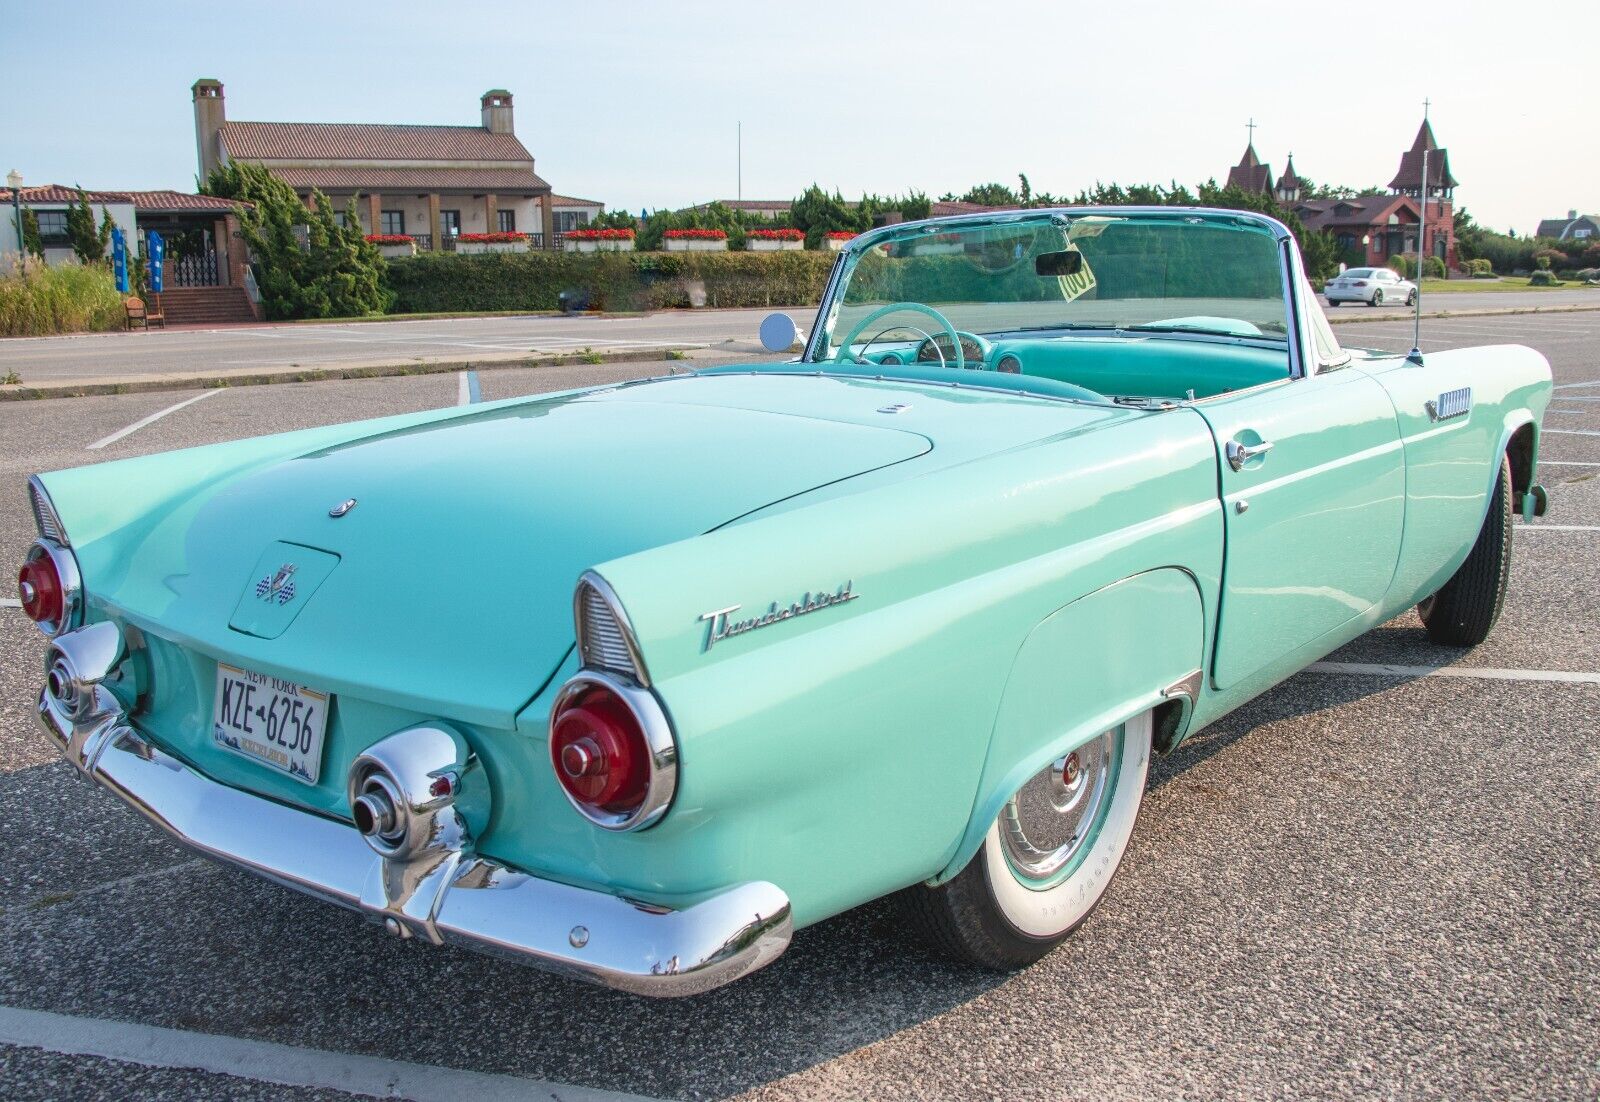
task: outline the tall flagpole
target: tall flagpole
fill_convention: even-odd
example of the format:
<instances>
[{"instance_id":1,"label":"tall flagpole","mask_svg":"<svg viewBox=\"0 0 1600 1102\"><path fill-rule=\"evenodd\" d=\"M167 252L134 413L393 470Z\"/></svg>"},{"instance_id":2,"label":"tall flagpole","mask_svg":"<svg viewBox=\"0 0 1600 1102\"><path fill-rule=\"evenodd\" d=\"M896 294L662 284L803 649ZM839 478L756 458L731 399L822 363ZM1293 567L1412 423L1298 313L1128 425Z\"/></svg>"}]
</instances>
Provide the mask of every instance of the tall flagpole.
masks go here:
<instances>
[{"instance_id":1,"label":"tall flagpole","mask_svg":"<svg viewBox=\"0 0 1600 1102\"><path fill-rule=\"evenodd\" d=\"M737 169L736 198L742 201L742 119L737 124L736 138L737 154Z\"/></svg>"}]
</instances>

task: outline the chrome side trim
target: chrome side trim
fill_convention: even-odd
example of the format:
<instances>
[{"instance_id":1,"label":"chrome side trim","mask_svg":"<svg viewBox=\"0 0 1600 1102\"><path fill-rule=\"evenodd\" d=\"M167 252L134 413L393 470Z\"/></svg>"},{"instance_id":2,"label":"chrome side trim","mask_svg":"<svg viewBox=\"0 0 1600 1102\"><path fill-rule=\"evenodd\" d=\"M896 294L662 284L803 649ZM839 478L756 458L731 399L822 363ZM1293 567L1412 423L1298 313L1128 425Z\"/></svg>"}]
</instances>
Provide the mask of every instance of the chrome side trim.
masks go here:
<instances>
[{"instance_id":1,"label":"chrome side trim","mask_svg":"<svg viewBox=\"0 0 1600 1102\"><path fill-rule=\"evenodd\" d=\"M45 688L36 707L40 726L74 766L193 851L365 915L397 935L488 952L586 981L646 996L686 996L719 987L768 964L786 949L794 933L790 902L781 888L761 881L738 884L682 908L658 906L545 879L450 844L441 834L422 860L398 861L378 856L351 825L227 787L196 772L130 727L115 698L101 685L93 685L93 706L72 714Z\"/></svg>"},{"instance_id":2,"label":"chrome side trim","mask_svg":"<svg viewBox=\"0 0 1600 1102\"><path fill-rule=\"evenodd\" d=\"M608 582L596 572L589 570L582 574L574 591L574 623L580 659L585 666L598 666L629 677L647 689L651 684L633 627L619 598ZM592 592L603 603L612 619L631 668L621 668L614 657L603 657L610 651L614 651L614 645L609 646L599 637L604 629L593 622L591 611L586 608L588 592Z\"/></svg>"},{"instance_id":3,"label":"chrome side trim","mask_svg":"<svg viewBox=\"0 0 1600 1102\"><path fill-rule=\"evenodd\" d=\"M1187 698L1191 707L1198 698L1203 682L1203 670L1197 669L1163 689L1160 695L1165 699L1171 699L1175 697L1183 697Z\"/></svg>"},{"instance_id":4,"label":"chrome side trim","mask_svg":"<svg viewBox=\"0 0 1600 1102\"><path fill-rule=\"evenodd\" d=\"M653 692L604 670L584 669L571 677L560 689L550 711L552 725L548 742L552 752L551 767L560 770L560 762L554 759L554 723L565 705L588 687L602 687L617 695L638 719L650 751L651 774L644 800L638 809L628 814L607 813L586 807L575 800L562 784L558 786L573 808L591 822L608 830L621 832L645 829L659 820L667 811L675 794L678 763L677 747L670 722Z\"/></svg>"}]
</instances>

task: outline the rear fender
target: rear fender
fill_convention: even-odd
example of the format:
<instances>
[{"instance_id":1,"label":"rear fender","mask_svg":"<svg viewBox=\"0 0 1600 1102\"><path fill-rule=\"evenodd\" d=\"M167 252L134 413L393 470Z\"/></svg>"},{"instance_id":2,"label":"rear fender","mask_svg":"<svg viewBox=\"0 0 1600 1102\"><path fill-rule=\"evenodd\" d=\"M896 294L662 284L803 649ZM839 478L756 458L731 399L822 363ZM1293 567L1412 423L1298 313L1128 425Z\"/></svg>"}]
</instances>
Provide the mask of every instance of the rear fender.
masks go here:
<instances>
[{"instance_id":1,"label":"rear fender","mask_svg":"<svg viewBox=\"0 0 1600 1102\"><path fill-rule=\"evenodd\" d=\"M1153 708L1170 705L1173 714L1162 717L1168 746L1181 739L1189 721L1200 679L1190 679L1205 667L1205 617L1200 588L1192 575L1180 568L1166 567L1131 576L1084 596L1047 617L1031 631L1016 656L1003 691L970 820L949 862L930 883L941 883L956 875L978 851L988 830L1011 795L1046 765L1105 731Z\"/></svg>"}]
</instances>

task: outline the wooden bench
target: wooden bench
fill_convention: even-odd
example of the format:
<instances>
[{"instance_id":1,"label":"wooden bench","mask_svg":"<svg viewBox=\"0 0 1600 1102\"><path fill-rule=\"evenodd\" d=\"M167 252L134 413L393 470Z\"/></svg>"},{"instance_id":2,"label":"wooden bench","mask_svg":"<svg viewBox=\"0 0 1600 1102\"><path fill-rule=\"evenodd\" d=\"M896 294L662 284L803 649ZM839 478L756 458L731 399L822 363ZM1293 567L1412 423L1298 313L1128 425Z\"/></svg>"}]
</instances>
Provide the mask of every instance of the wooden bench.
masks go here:
<instances>
[{"instance_id":1,"label":"wooden bench","mask_svg":"<svg viewBox=\"0 0 1600 1102\"><path fill-rule=\"evenodd\" d=\"M154 299L153 309L147 307L144 301L136 296L129 296L124 302L126 317L126 326L130 330L136 326L147 328L152 324L164 328L164 316L158 294Z\"/></svg>"}]
</instances>

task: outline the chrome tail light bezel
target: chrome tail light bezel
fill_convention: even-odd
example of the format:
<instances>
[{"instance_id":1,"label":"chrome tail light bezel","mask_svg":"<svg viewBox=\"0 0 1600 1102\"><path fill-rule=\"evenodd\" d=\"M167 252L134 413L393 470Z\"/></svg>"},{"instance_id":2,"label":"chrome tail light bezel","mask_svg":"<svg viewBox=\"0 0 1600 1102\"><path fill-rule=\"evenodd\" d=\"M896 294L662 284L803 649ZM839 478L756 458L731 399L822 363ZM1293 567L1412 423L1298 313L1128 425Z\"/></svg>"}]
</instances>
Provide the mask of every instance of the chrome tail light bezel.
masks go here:
<instances>
[{"instance_id":1,"label":"chrome tail light bezel","mask_svg":"<svg viewBox=\"0 0 1600 1102\"><path fill-rule=\"evenodd\" d=\"M68 548L42 537L33 543L25 559L25 563L48 557L60 583L62 594L62 612L58 620L32 621L48 637L54 639L80 626L83 620L84 599L81 576L75 556Z\"/></svg>"},{"instance_id":2,"label":"chrome tail light bezel","mask_svg":"<svg viewBox=\"0 0 1600 1102\"><path fill-rule=\"evenodd\" d=\"M43 558L49 559L62 588L62 613L58 620L32 621L51 639L80 627L84 618L84 596L81 574L68 532L40 478L35 474L28 479L28 494L38 536L25 557L24 564Z\"/></svg>"},{"instance_id":3,"label":"chrome tail light bezel","mask_svg":"<svg viewBox=\"0 0 1600 1102\"><path fill-rule=\"evenodd\" d=\"M678 772L678 751L674 732L669 719L653 691L605 670L583 669L566 681L559 690L552 704L547 735L552 770L559 773L561 765L554 755L556 722L566 707L585 691L597 688L613 693L632 714L638 723L646 744L649 775L644 798L638 807L627 812L610 812L583 804L556 778L557 787L575 810L587 820L609 831L624 832L643 830L657 823L667 812L675 795Z\"/></svg>"}]
</instances>

